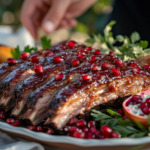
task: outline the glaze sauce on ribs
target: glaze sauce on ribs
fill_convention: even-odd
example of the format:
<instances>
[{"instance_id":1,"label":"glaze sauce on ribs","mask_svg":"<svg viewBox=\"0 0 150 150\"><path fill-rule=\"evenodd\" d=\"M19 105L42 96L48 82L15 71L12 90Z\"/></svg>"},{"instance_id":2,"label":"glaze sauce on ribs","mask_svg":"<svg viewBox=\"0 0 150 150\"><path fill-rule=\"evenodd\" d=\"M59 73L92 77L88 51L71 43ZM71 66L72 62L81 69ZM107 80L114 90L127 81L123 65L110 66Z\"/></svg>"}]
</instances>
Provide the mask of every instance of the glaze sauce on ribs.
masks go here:
<instances>
[{"instance_id":1,"label":"glaze sauce on ribs","mask_svg":"<svg viewBox=\"0 0 150 150\"><path fill-rule=\"evenodd\" d=\"M0 67L0 88L4 91L1 93L0 108L7 111L14 107L11 113L11 115L35 125L39 124L44 119L46 119L45 126L51 126L59 130L65 126L71 118L79 115L83 115L95 107L113 100L135 94L146 90L150 88L150 75L147 71L142 69L136 62L137 61L125 62L120 59L112 52L108 54L102 54L100 50L96 50L90 47L87 47L82 44L71 41L72 42L65 42L57 45L46 50L37 52L36 57L40 60L38 61L32 57L36 55L31 54L29 58L25 60L17 60L15 64L8 64L8 62L4 62ZM34 66L38 64L43 66L42 71L38 74L35 70Z\"/></svg>"}]
</instances>

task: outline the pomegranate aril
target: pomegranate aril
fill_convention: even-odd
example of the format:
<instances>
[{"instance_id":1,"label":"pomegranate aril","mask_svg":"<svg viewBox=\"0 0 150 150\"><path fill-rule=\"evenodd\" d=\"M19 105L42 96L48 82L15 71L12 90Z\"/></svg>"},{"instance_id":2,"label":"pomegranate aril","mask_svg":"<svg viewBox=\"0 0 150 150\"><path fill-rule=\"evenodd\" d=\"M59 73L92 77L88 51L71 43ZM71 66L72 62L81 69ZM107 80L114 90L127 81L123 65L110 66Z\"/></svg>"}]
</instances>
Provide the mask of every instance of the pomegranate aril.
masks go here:
<instances>
[{"instance_id":1,"label":"pomegranate aril","mask_svg":"<svg viewBox=\"0 0 150 150\"><path fill-rule=\"evenodd\" d=\"M124 114L123 119L127 119L127 116L125 115Z\"/></svg>"},{"instance_id":2,"label":"pomegranate aril","mask_svg":"<svg viewBox=\"0 0 150 150\"><path fill-rule=\"evenodd\" d=\"M84 134L85 133L89 132L89 128L85 127L83 129Z\"/></svg>"},{"instance_id":3,"label":"pomegranate aril","mask_svg":"<svg viewBox=\"0 0 150 150\"><path fill-rule=\"evenodd\" d=\"M86 50L91 51L92 49L92 47L86 47Z\"/></svg>"},{"instance_id":4,"label":"pomegranate aril","mask_svg":"<svg viewBox=\"0 0 150 150\"><path fill-rule=\"evenodd\" d=\"M40 132L44 132L44 131L43 127L39 126L37 126L37 131Z\"/></svg>"},{"instance_id":5,"label":"pomegranate aril","mask_svg":"<svg viewBox=\"0 0 150 150\"><path fill-rule=\"evenodd\" d=\"M89 75L84 74L84 75L81 76L82 80L85 81L89 81L92 77Z\"/></svg>"},{"instance_id":6,"label":"pomegranate aril","mask_svg":"<svg viewBox=\"0 0 150 150\"><path fill-rule=\"evenodd\" d=\"M8 64L16 64L17 62L17 60L13 58L8 58L7 61Z\"/></svg>"},{"instance_id":7,"label":"pomegranate aril","mask_svg":"<svg viewBox=\"0 0 150 150\"><path fill-rule=\"evenodd\" d=\"M147 115L148 114L150 113L150 108L148 107L146 107L142 109L143 113Z\"/></svg>"},{"instance_id":8,"label":"pomegranate aril","mask_svg":"<svg viewBox=\"0 0 150 150\"><path fill-rule=\"evenodd\" d=\"M61 72L59 75L58 73L55 77L55 80L62 80L64 76Z\"/></svg>"},{"instance_id":9,"label":"pomegranate aril","mask_svg":"<svg viewBox=\"0 0 150 150\"><path fill-rule=\"evenodd\" d=\"M89 127L90 132L95 134L96 132L97 134L97 129L95 127L91 127L90 129Z\"/></svg>"},{"instance_id":10,"label":"pomegranate aril","mask_svg":"<svg viewBox=\"0 0 150 150\"><path fill-rule=\"evenodd\" d=\"M96 139L104 139L105 138L103 134L101 132L97 132L95 135Z\"/></svg>"},{"instance_id":11,"label":"pomegranate aril","mask_svg":"<svg viewBox=\"0 0 150 150\"><path fill-rule=\"evenodd\" d=\"M112 133L111 137L114 138L121 138L121 137L120 133L116 132L112 132Z\"/></svg>"},{"instance_id":12,"label":"pomegranate aril","mask_svg":"<svg viewBox=\"0 0 150 150\"><path fill-rule=\"evenodd\" d=\"M136 105L137 103L133 101L132 104L132 105Z\"/></svg>"},{"instance_id":13,"label":"pomegranate aril","mask_svg":"<svg viewBox=\"0 0 150 150\"><path fill-rule=\"evenodd\" d=\"M115 54L112 50L111 52L110 50L109 55L115 55Z\"/></svg>"},{"instance_id":14,"label":"pomegranate aril","mask_svg":"<svg viewBox=\"0 0 150 150\"><path fill-rule=\"evenodd\" d=\"M74 66L78 66L80 64L79 60L76 59L72 61L72 65Z\"/></svg>"},{"instance_id":15,"label":"pomegranate aril","mask_svg":"<svg viewBox=\"0 0 150 150\"><path fill-rule=\"evenodd\" d=\"M73 137L78 138L85 138L86 136L84 132L74 132Z\"/></svg>"},{"instance_id":16,"label":"pomegranate aril","mask_svg":"<svg viewBox=\"0 0 150 150\"><path fill-rule=\"evenodd\" d=\"M147 63L145 66L144 64L144 69L146 70L150 69L150 67Z\"/></svg>"},{"instance_id":17,"label":"pomegranate aril","mask_svg":"<svg viewBox=\"0 0 150 150\"><path fill-rule=\"evenodd\" d=\"M79 120L77 118L73 118L69 121L68 125L73 126L71 125L75 125L75 123Z\"/></svg>"},{"instance_id":18,"label":"pomegranate aril","mask_svg":"<svg viewBox=\"0 0 150 150\"><path fill-rule=\"evenodd\" d=\"M133 100L138 104L142 103L143 102L142 98L140 98L136 100Z\"/></svg>"},{"instance_id":19,"label":"pomegranate aril","mask_svg":"<svg viewBox=\"0 0 150 150\"><path fill-rule=\"evenodd\" d=\"M39 63L39 59L37 55L35 55L31 57L31 62L34 63Z\"/></svg>"},{"instance_id":20,"label":"pomegranate aril","mask_svg":"<svg viewBox=\"0 0 150 150\"><path fill-rule=\"evenodd\" d=\"M101 51L97 50L93 53L96 55L101 55L102 54Z\"/></svg>"},{"instance_id":21,"label":"pomegranate aril","mask_svg":"<svg viewBox=\"0 0 150 150\"><path fill-rule=\"evenodd\" d=\"M133 60L129 62L128 65L128 66L133 67L139 67L139 66L135 60Z\"/></svg>"},{"instance_id":22,"label":"pomegranate aril","mask_svg":"<svg viewBox=\"0 0 150 150\"><path fill-rule=\"evenodd\" d=\"M14 118L9 118L5 121L9 124L11 124L15 122Z\"/></svg>"},{"instance_id":23,"label":"pomegranate aril","mask_svg":"<svg viewBox=\"0 0 150 150\"><path fill-rule=\"evenodd\" d=\"M86 57L82 54L79 54L77 58L80 60L84 60L85 58Z\"/></svg>"},{"instance_id":24,"label":"pomegranate aril","mask_svg":"<svg viewBox=\"0 0 150 150\"><path fill-rule=\"evenodd\" d=\"M104 69L109 69L110 65L109 63L105 62L103 62L101 66L103 70Z\"/></svg>"},{"instance_id":25,"label":"pomegranate aril","mask_svg":"<svg viewBox=\"0 0 150 150\"><path fill-rule=\"evenodd\" d=\"M63 60L61 57L55 56L53 59L54 63L61 63Z\"/></svg>"},{"instance_id":26,"label":"pomegranate aril","mask_svg":"<svg viewBox=\"0 0 150 150\"><path fill-rule=\"evenodd\" d=\"M61 45L60 44L59 49L64 49L62 50L66 49L66 46L65 45Z\"/></svg>"},{"instance_id":27,"label":"pomegranate aril","mask_svg":"<svg viewBox=\"0 0 150 150\"><path fill-rule=\"evenodd\" d=\"M87 54L85 53L89 53L85 50L83 49L80 49L79 52Z\"/></svg>"},{"instance_id":28,"label":"pomegranate aril","mask_svg":"<svg viewBox=\"0 0 150 150\"><path fill-rule=\"evenodd\" d=\"M132 97L132 101L133 99L134 101L140 98L143 98L139 95L133 95Z\"/></svg>"},{"instance_id":29,"label":"pomegranate aril","mask_svg":"<svg viewBox=\"0 0 150 150\"><path fill-rule=\"evenodd\" d=\"M141 96L139 95L133 95L131 100L137 103L138 104L143 102L143 100Z\"/></svg>"},{"instance_id":30,"label":"pomegranate aril","mask_svg":"<svg viewBox=\"0 0 150 150\"><path fill-rule=\"evenodd\" d=\"M92 72L93 71L97 71L100 70L100 66L99 66L95 64L94 63L91 67Z\"/></svg>"},{"instance_id":31,"label":"pomegranate aril","mask_svg":"<svg viewBox=\"0 0 150 150\"><path fill-rule=\"evenodd\" d=\"M144 102L140 104L139 108L144 108L148 106L148 103Z\"/></svg>"},{"instance_id":32,"label":"pomegranate aril","mask_svg":"<svg viewBox=\"0 0 150 150\"><path fill-rule=\"evenodd\" d=\"M114 61L116 62L114 63L118 66L124 65L123 64L122 60L118 59Z\"/></svg>"},{"instance_id":33,"label":"pomegranate aril","mask_svg":"<svg viewBox=\"0 0 150 150\"><path fill-rule=\"evenodd\" d=\"M137 68L133 68L133 72L135 73L139 73L141 70L142 69L135 67Z\"/></svg>"},{"instance_id":34,"label":"pomegranate aril","mask_svg":"<svg viewBox=\"0 0 150 150\"><path fill-rule=\"evenodd\" d=\"M44 55L47 57L49 57L55 54L51 51L48 52Z\"/></svg>"},{"instance_id":35,"label":"pomegranate aril","mask_svg":"<svg viewBox=\"0 0 150 150\"><path fill-rule=\"evenodd\" d=\"M89 139L95 139L95 134L89 132L88 134L87 132L86 138Z\"/></svg>"},{"instance_id":36,"label":"pomegranate aril","mask_svg":"<svg viewBox=\"0 0 150 150\"><path fill-rule=\"evenodd\" d=\"M111 68L111 73L115 76L120 76L120 71L115 68Z\"/></svg>"},{"instance_id":37,"label":"pomegranate aril","mask_svg":"<svg viewBox=\"0 0 150 150\"><path fill-rule=\"evenodd\" d=\"M95 121L89 121L87 126L89 127L87 128L96 127L96 125L97 125Z\"/></svg>"},{"instance_id":38,"label":"pomegranate aril","mask_svg":"<svg viewBox=\"0 0 150 150\"><path fill-rule=\"evenodd\" d=\"M94 62L98 60L96 56L91 56L91 59L90 57L89 62Z\"/></svg>"},{"instance_id":39,"label":"pomegranate aril","mask_svg":"<svg viewBox=\"0 0 150 150\"><path fill-rule=\"evenodd\" d=\"M104 136L107 137L111 136L111 135L113 131L111 128L105 125L101 127L101 131Z\"/></svg>"},{"instance_id":40,"label":"pomegranate aril","mask_svg":"<svg viewBox=\"0 0 150 150\"><path fill-rule=\"evenodd\" d=\"M6 119L7 115L4 111L1 111L0 114L0 119Z\"/></svg>"},{"instance_id":41,"label":"pomegranate aril","mask_svg":"<svg viewBox=\"0 0 150 150\"><path fill-rule=\"evenodd\" d=\"M150 103L150 98L147 98L145 102L148 103Z\"/></svg>"},{"instance_id":42,"label":"pomegranate aril","mask_svg":"<svg viewBox=\"0 0 150 150\"><path fill-rule=\"evenodd\" d=\"M27 126L26 128L32 131L36 131L37 130L36 126Z\"/></svg>"},{"instance_id":43,"label":"pomegranate aril","mask_svg":"<svg viewBox=\"0 0 150 150\"><path fill-rule=\"evenodd\" d=\"M87 123L85 120L81 119L82 120L78 120L76 124L78 126L76 127L82 128L86 127Z\"/></svg>"},{"instance_id":44,"label":"pomegranate aril","mask_svg":"<svg viewBox=\"0 0 150 150\"><path fill-rule=\"evenodd\" d=\"M48 129L46 133L49 134L54 134L54 133L53 129Z\"/></svg>"},{"instance_id":45,"label":"pomegranate aril","mask_svg":"<svg viewBox=\"0 0 150 150\"><path fill-rule=\"evenodd\" d=\"M70 128L70 132L80 132L83 131L75 126L73 126L71 127Z\"/></svg>"},{"instance_id":46,"label":"pomegranate aril","mask_svg":"<svg viewBox=\"0 0 150 150\"><path fill-rule=\"evenodd\" d=\"M123 116L124 114L124 113L123 109L118 109L117 112Z\"/></svg>"},{"instance_id":47,"label":"pomegranate aril","mask_svg":"<svg viewBox=\"0 0 150 150\"><path fill-rule=\"evenodd\" d=\"M76 46L76 42L74 41L68 41L67 45L70 47L75 47Z\"/></svg>"},{"instance_id":48,"label":"pomegranate aril","mask_svg":"<svg viewBox=\"0 0 150 150\"><path fill-rule=\"evenodd\" d=\"M42 74L43 72L43 67L42 66L38 64L39 65L35 65L34 70L36 74Z\"/></svg>"},{"instance_id":49,"label":"pomegranate aril","mask_svg":"<svg viewBox=\"0 0 150 150\"><path fill-rule=\"evenodd\" d=\"M30 54L27 52L23 53L20 55L20 57L21 59L26 60L29 56Z\"/></svg>"},{"instance_id":50,"label":"pomegranate aril","mask_svg":"<svg viewBox=\"0 0 150 150\"><path fill-rule=\"evenodd\" d=\"M12 122L12 126L20 126L21 124L20 120L16 120L13 124Z\"/></svg>"},{"instance_id":51,"label":"pomegranate aril","mask_svg":"<svg viewBox=\"0 0 150 150\"><path fill-rule=\"evenodd\" d=\"M132 105L132 102L130 101L129 100L126 104L126 106Z\"/></svg>"}]
</instances>

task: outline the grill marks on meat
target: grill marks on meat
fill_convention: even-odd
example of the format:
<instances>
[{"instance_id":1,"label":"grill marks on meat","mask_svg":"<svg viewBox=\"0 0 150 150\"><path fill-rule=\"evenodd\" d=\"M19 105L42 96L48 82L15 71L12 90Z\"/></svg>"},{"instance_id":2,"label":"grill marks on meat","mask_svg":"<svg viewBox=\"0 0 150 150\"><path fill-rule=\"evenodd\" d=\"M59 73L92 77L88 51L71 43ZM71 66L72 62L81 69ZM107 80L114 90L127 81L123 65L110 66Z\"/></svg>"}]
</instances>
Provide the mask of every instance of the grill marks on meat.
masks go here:
<instances>
[{"instance_id":1,"label":"grill marks on meat","mask_svg":"<svg viewBox=\"0 0 150 150\"><path fill-rule=\"evenodd\" d=\"M91 73L88 74L92 76L91 80L86 82L81 80L74 83L65 87L58 93L55 96L51 101L49 107L49 117L45 123L45 125L49 125L54 126L58 129L61 129L71 118L80 114L84 114L85 111L88 111L94 107L99 105L103 103L106 103L111 100L116 99L119 97L124 97L126 96L135 94L146 90L150 88L150 75L145 73L142 69L138 74L134 72L133 68L128 67L126 63L125 66L117 67L116 65L116 67L120 72L120 76L114 76L110 70L101 70L97 72ZM63 105L61 102L64 101Z\"/></svg>"},{"instance_id":2,"label":"grill marks on meat","mask_svg":"<svg viewBox=\"0 0 150 150\"><path fill-rule=\"evenodd\" d=\"M25 66L24 64L22 65L17 69L12 72L6 77L4 81L2 81L2 85L1 86L3 91L3 95L0 101L1 108L2 107L4 107L5 111L7 111L12 108L15 104L15 100L13 96L13 92L15 87L22 81L26 79L30 76L35 73L32 69L29 68L30 65L26 64Z\"/></svg>"},{"instance_id":3,"label":"grill marks on meat","mask_svg":"<svg viewBox=\"0 0 150 150\"><path fill-rule=\"evenodd\" d=\"M35 90L35 88L37 88L43 85L46 81L50 80L45 86L46 86L45 90L47 93L47 89L51 83L51 82L54 84L49 87L54 87L54 85L56 90L56 83L53 83L53 82L55 78L52 79L52 81L50 79L60 72L62 72L66 71L66 72L70 71L71 68L76 68L76 66L74 67L70 61L76 59L78 52L78 50L74 51L67 54L61 55L61 58L62 56L66 55L64 58L64 61L60 64L54 64L53 66L47 67L48 68L43 70L45 70L43 75L39 77L38 75L33 75L30 80L30 78L29 78L23 82L17 87L15 91L17 100L18 101L16 106L13 110L11 114L16 117L21 118L22 116L26 109L26 100L29 94ZM42 92L37 92L35 91L34 93L36 93L36 99L35 97L33 98L33 92L30 97L27 99L31 99L31 102L34 103L36 102L32 102L39 98L40 95L37 94ZM43 98L42 99L44 102L49 96L48 97L45 95L43 96L44 92L42 95ZM90 56L92 52L92 51L88 53L86 58L87 60ZM48 110L48 106L47 109L42 109L47 112ZM53 89L53 94L56 93ZM22 112L23 107L25 110L23 111ZM82 66L82 59L81 61L80 60ZM40 116L43 117L44 117L44 115ZM50 92L49 90L49 94L50 96ZM34 111L35 110L31 111L34 112ZM40 117L37 118L40 119ZM58 90L61 88L57 89ZM39 89L37 90L39 91ZM37 111L36 109L35 111Z\"/></svg>"},{"instance_id":4,"label":"grill marks on meat","mask_svg":"<svg viewBox=\"0 0 150 150\"><path fill-rule=\"evenodd\" d=\"M20 65L24 64L25 66L26 62L30 62L32 56L36 55L40 57L39 58L45 57L47 53L47 52L52 51L57 54L60 50L58 49L58 45L57 47L55 46L44 50L35 52L31 54L30 54L29 58L26 59L28 60L23 60L21 59L16 61L16 64L9 64L6 62L2 63L0 67L0 99L2 96L2 89L1 84L2 80L4 80L7 76L9 74L17 68L21 66Z\"/></svg>"},{"instance_id":5,"label":"grill marks on meat","mask_svg":"<svg viewBox=\"0 0 150 150\"><path fill-rule=\"evenodd\" d=\"M45 125L51 126L60 129L65 126L70 119L71 118L78 115L84 115L91 110L91 109L115 99L129 96L146 90L150 88L150 75L148 72L144 72L135 62L126 63L119 59L113 54L104 55L97 52L93 52L91 48L87 48L83 45L77 43L73 46L72 44L70 48L68 43L64 42L62 46L58 45L47 50L41 51L36 55L43 57L40 61L39 64L43 66L44 74L35 74L33 69L34 65L28 59L25 63L21 59L19 65L10 66L6 63L0 64L0 82L3 81L0 85L3 90L2 97L0 101L0 109L8 110L15 106L11 114L16 117L21 118L35 125L41 122L42 120L47 118ZM54 56L46 57L47 51L54 51ZM59 80L55 76L61 73L63 73L63 77ZM55 56L56 56L61 57L58 62L53 61ZM73 64L72 60L77 60Z\"/></svg>"},{"instance_id":6,"label":"grill marks on meat","mask_svg":"<svg viewBox=\"0 0 150 150\"><path fill-rule=\"evenodd\" d=\"M3 107L5 110L6 111L11 108L13 107L13 105L9 106L7 106L12 103L15 104L14 101L14 99L10 99L15 96L13 96L14 88L20 83L24 80L31 76L31 75L35 73L34 70L34 64L30 62L26 62L26 64L22 64L19 68L15 70L3 81L2 86L3 92L3 96L0 101L0 106ZM69 58L73 59L74 58L70 56L72 56L76 57L78 50L78 48L74 48L76 49L68 49L65 51L60 51L60 53L56 55L50 57L42 58L39 63L40 64L44 66L49 65L48 68L50 69L56 67L56 65L54 61L54 57L57 56L64 60L61 62L57 62L58 64L63 63L64 66L64 62L67 63L66 67L68 66L70 62ZM66 68L60 67L60 71L62 69L64 70L68 68ZM24 103L19 103L21 104L20 108L21 106L22 108ZM83 47L85 46L79 45L77 46L79 47ZM6 106L7 108L6 110L5 108ZM46 74L48 75L47 77L50 75ZM19 108L18 105L17 108ZM57 50L57 47L56 48ZM11 103L10 102L11 100Z\"/></svg>"},{"instance_id":7,"label":"grill marks on meat","mask_svg":"<svg viewBox=\"0 0 150 150\"><path fill-rule=\"evenodd\" d=\"M52 98L62 89L66 86L67 86L75 82L76 81L80 80L81 75L89 72L92 73L91 70L92 63L93 64L95 64L95 62L85 62L80 66L76 68L71 69L65 73L64 72L64 76L63 80L59 81L55 81L55 79L52 80L47 83L43 86L39 88L35 91L29 96L27 101L28 109L27 113L24 115L23 119L30 120L30 121L33 125L37 125L41 120L47 117L48 111L48 106L50 103ZM100 65L103 58L102 56L99 56L99 58L96 63ZM62 100L62 101L58 102L62 104L66 102ZM110 66L113 66L113 64L110 64ZM55 102L57 103L57 99ZM38 116L40 117L37 117Z\"/></svg>"}]
</instances>

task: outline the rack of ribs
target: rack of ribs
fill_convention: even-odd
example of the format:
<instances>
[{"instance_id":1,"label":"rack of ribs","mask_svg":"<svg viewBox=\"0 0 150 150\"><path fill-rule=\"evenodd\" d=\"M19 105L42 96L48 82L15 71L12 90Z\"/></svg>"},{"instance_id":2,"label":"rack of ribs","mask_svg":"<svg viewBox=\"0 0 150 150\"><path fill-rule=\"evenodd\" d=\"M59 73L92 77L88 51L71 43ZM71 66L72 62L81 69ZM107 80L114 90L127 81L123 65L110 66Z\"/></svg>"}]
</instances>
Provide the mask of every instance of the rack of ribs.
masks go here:
<instances>
[{"instance_id":1,"label":"rack of ribs","mask_svg":"<svg viewBox=\"0 0 150 150\"><path fill-rule=\"evenodd\" d=\"M80 114L84 114L87 111L89 111L96 106L97 106L103 103L107 103L108 101L117 99L119 97L123 97L135 94L146 90L150 88L150 74L141 69L135 62L135 67L130 67L134 65L132 64L134 63L127 64L126 62L122 62L119 60L111 58L114 63L116 62L115 66L110 66L106 69L102 69L96 72L92 72L92 71L87 74L89 80L85 80L83 79L81 74L81 80L76 81L73 83L69 85L67 85L58 92L51 100L49 106L49 118L46 120L45 125L49 125L55 127L56 129L60 129L66 125L67 123L71 118ZM109 57L110 56L106 55L101 63L100 67L105 62L107 57ZM106 61L110 64L111 64L110 61Z\"/></svg>"},{"instance_id":2,"label":"rack of ribs","mask_svg":"<svg viewBox=\"0 0 150 150\"><path fill-rule=\"evenodd\" d=\"M67 42L64 42L47 50L39 51L36 55L31 54L26 60L21 59L16 61L13 65L6 62L0 66L0 73L4 72L5 68L9 73L4 76L0 76L0 86L3 93L0 102L0 109L7 111L13 108L11 111L11 115L30 123L37 126L43 119L47 119L44 124L55 128L59 130L65 126L71 118L81 114L85 116L85 112L89 111L93 108L109 101L128 96L144 91L150 88L150 73L140 67L136 62L137 61L125 62L120 59L112 52L108 54L102 54L100 50L96 50L90 47L86 47L85 45L71 41ZM43 71L39 74L34 70L38 63L41 66Z\"/></svg>"},{"instance_id":3,"label":"rack of ribs","mask_svg":"<svg viewBox=\"0 0 150 150\"><path fill-rule=\"evenodd\" d=\"M14 107L15 103L14 104L15 99L14 94L14 90L19 84L20 83L31 76L31 75L35 74L34 67L35 64L38 63L42 65L44 68L44 66L48 66L48 68L52 68L56 66L54 65L58 63L63 63L65 59L70 58L71 58L71 55L73 55L75 56L79 49L85 47L84 45L80 44L78 44L75 49L69 49L69 48L64 51L60 50L59 49L58 47L55 47L57 51L59 50L59 53L54 54L54 55L41 58L35 55L32 57L31 58L30 62L26 62L22 64L21 65L21 66L17 68L13 71L3 80L1 84L1 88L3 91L3 95L0 100L0 108L5 110L6 111L7 111L13 107ZM68 59L67 61L69 61ZM49 77L51 77L50 75Z\"/></svg>"},{"instance_id":4,"label":"rack of ribs","mask_svg":"<svg viewBox=\"0 0 150 150\"><path fill-rule=\"evenodd\" d=\"M70 51L66 56L66 53L65 52L65 56L62 54L58 56L52 57L54 61L56 58L61 60L63 57L63 61L62 61L55 63L55 61L49 65L43 68L44 69L44 73L41 75L35 74L28 78L22 82L16 87L15 92L16 105L11 114L13 115L11 116L16 116L17 118L21 118L25 111L27 111L26 105L27 99L31 92L32 92L46 83L46 82L51 81L51 80L55 75L68 70L69 71L70 69L78 67L82 65L85 60L85 58L87 59L92 56L90 56L92 52L93 51L89 51L84 58L83 58L79 60L81 61L77 60L79 49L75 50L72 52ZM56 78L60 78L61 75L57 75L58 77ZM72 60L74 61L71 61Z\"/></svg>"}]
</instances>

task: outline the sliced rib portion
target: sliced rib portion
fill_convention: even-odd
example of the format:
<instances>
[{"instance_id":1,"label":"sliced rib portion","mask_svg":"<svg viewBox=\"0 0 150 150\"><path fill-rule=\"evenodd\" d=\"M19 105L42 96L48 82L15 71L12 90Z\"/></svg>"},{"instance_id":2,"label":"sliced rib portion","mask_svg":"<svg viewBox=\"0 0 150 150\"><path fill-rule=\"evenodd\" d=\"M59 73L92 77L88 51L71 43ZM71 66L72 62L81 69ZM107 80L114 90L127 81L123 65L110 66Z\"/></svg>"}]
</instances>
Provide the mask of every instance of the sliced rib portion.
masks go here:
<instances>
[{"instance_id":1,"label":"sliced rib portion","mask_svg":"<svg viewBox=\"0 0 150 150\"><path fill-rule=\"evenodd\" d=\"M11 115L15 116L19 118L21 118L25 111L27 111L26 104L28 95L32 92L37 88L45 84L49 79L50 81L46 84L46 88L47 88L54 79L53 78L51 82L51 80L50 79L60 72L62 72L61 73L65 71L67 73L72 68L79 68L76 66L81 66L83 60L77 60L78 55L78 50L74 51L73 53L71 52L66 56L64 57L64 61L60 64L54 64L53 66L49 66L44 69L44 71L45 73L39 77L40 76L34 75L23 82L19 84L15 91L16 94L17 104L13 110L11 114ZM69 62L72 60L76 60L80 63L74 66L72 62ZM93 51L91 51L86 54L86 59L88 59L88 58L92 56L90 56L92 52ZM65 78L64 76L63 78ZM61 84L63 84L62 82ZM62 55L61 56L62 58Z\"/></svg>"},{"instance_id":2,"label":"sliced rib portion","mask_svg":"<svg viewBox=\"0 0 150 150\"><path fill-rule=\"evenodd\" d=\"M91 80L87 81L80 80L68 86L68 85L55 95L51 101L49 107L49 117L45 123L45 125L49 125L54 127L58 129L60 129L66 125L67 123L71 118L80 114L84 114L85 111L88 111L94 107L107 102L111 100L117 99L119 97L124 97L126 96L135 94L146 90L150 88L150 75L139 68L133 68L129 67L124 63L126 65L122 66L116 66L115 69L111 68L107 70L102 70L98 72L94 73L89 73L90 77L91 75Z\"/></svg>"},{"instance_id":3,"label":"sliced rib portion","mask_svg":"<svg viewBox=\"0 0 150 150\"><path fill-rule=\"evenodd\" d=\"M99 68L98 71L100 68L101 62L104 58L105 55L100 55L102 56L96 57L98 58L96 62L86 62L84 63L80 66L76 68L72 69L65 73L64 72L64 77L62 80L58 81L57 81L54 79L50 81L46 84L35 91L31 93L32 94L28 97L27 104L28 110L24 116L23 119L25 119L31 122L33 125L37 125L41 120L46 118L48 113L48 106L50 103L52 98L63 88L67 85L69 85L80 79L81 74L85 74L86 73L91 72L92 64L96 64L95 63L99 64ZM113 64L110 64L110 66L113 66ZM63 102L64 101L60 102L63 103Z\"/></svg>"},{"instance_id":4,"label":"sliced rib portion","mask_svg":"<svg viewBox=\"0 0 150 150\"><path fill-rule=\"evenodd\" d=\"M52 47L48 49L43 50L35 52L29 55L29 57L25 60L19 59L21 60L16 60L16 63L12 64L8 64L7 62L2 63L0 67L0 99L2 96L2 89L1 84L2 86L2 80L4 80L7 76L8 75L16 69L20 67L20 65L24 64L25 66L26 64L26 62L30 62L33 55L34 56L38 56L39 59L43 58L41 57L46 57L49 52L57 53L61 50L57 49L59 48L55 46L53 47Z\"/></svg>"},{"instance_id":5,"label":"sliced rib portion","mask_svg":"<svg viewBox=\"0 0 150 150\"><path fill-rule=\"evenodd\" d=\"M3 95L0 101L0 106L2 109L3 107L5 111L7 111L15 105L14 100L12 100L13 94L14 89L19 83L20 82L24 80L30 76L35 73L33 69L30 69L31 64L26 63L26 64L27 65L23 64L18 68L14 71L9 74L5 79L6 80L2 81L1 87L3 91Z\"/></svg>"},{"instance_id":6,"label":"sliced rib portion","mask_svg":"<svg viewBox=\"0 0 150 150\"><path fill-rule=\"evenodd\" d=\"M15 105L14 101L14 99L15 101L13 93L16 86L24 80L31 76L33 73L34 75L34 64L30 62L31 63L27 62L25 66L25 64L23 64L16 70L15 70L2 82L3 96L0 101L0 107L5 109L5 111L7 111ZM69 48L64 51L60 51L60 53L56 55L54 55L50 57L46 57L41 59L39 63L40 64L43 66L45 66L49 65L49 69L50 68L56 67L55 64L60 64L61 62L63 66L65 62L68 64L70 63L70 57L71 59L74 58L70 56L73 56L78 57L76 56L81 47L86 47L82 45L76 45L78 46L73 49L69 49ZM10 103L10 102L14 105L9 105ZM10 98L12 98L13 96L13 99ZM65 60L67 61L64 61Z\"/></svg>"}]
</instances>

